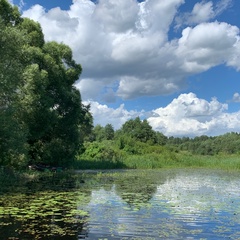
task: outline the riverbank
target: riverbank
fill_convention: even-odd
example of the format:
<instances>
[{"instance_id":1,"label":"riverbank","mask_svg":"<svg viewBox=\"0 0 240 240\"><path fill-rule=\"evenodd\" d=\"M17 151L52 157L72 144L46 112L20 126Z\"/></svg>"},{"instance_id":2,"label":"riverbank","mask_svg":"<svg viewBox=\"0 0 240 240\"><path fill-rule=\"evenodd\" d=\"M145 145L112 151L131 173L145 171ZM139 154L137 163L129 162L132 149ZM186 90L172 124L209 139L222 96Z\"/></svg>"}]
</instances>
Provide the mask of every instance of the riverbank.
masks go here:
<instances>
[{"instance_id":1,"label":"riverbank","mask_svg":"<svg viewBox=\"0 0 240 240\"><path fill-rule=\"evenodd\" d=\"M175 153L164 155L154 153L141 155L132 155L126 156L122 158L113 160L84 160L76 161L73 168L76 169L148 169L171 168L183 168L187 167L194 168L207 168L211 169L232 170L240 170L240 155L237 154L233 155L218 155L212 156L194 155L187 152L182 152L180 153Z\"/></svg>"},{"instance_id":2,"label":"riverbank","mask_svg":"<svg viewBox=\"0 0 240 240\"><path fill-rule=\"evenodd\" d=\"M75 182L79 183L84 182L84 178L76 180L74 173L97 173L106 170L123 169L121 170L134 169L151 169L174 168L200 168L233 171L240 171L240 155L219 155L213 156L191 155L190 153L181 153L175 153L171 156L168 157L155 154L139 155L128 156L124 159L111 161L105 160L86 160L76 161L74 165L69 169L59 172L44 172L25 170L19 171L11 169L0 169L0 192L3 193L19 188L28 184L33 185L42 182L47 185L42 184L43 187L48 187L49 182L52 189L63 188L70 188L75 186Z\"/></svg>"}]
</instances>

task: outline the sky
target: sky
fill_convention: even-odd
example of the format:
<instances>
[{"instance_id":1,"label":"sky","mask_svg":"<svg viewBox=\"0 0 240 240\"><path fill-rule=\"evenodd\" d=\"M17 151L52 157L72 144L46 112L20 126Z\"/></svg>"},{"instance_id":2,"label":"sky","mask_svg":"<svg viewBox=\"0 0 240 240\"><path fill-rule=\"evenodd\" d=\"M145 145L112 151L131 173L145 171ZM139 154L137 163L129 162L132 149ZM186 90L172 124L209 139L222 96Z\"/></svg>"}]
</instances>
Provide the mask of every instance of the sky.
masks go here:
<instances>
[{"instance_id":1,"label":"sky","mask_svg":"<svg viewBox=\"0 0 240 240\"><path fill-rule=\"evenodd\" d=\"M138 116L142 119L147 119L154 130L162 132L166 136L182 137L186 136L193 137L202 135L215 136L230 132L240 132L240 14L240 0L234 0L141 0L100 0L96 1L84 0L11 0L12 3L19 6L23 17L28 17L40 23L46 40L64 43L70 46L75 60L82 65L83 71L75 85L80 91L84 104L90 103L95 125L99 124L103 126L109 123L116 129L120 128L125 121Z\"/></svg>"}]
</instances>

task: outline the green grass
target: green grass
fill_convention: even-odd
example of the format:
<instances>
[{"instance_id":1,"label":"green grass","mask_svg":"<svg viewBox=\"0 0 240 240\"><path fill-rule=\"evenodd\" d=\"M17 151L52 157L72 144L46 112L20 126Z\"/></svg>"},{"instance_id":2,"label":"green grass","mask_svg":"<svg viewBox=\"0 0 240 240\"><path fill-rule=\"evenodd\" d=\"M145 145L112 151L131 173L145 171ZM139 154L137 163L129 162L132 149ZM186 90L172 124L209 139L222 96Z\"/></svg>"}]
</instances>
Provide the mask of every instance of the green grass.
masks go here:
<instances>
[{"instance_id":1,"label":"green grass","mask_svg":"<svg viewBox=\"0 0 240 240\"><path fill-rule=\"evenodd\" d=\"M78 160L73 168L78 169L147 169L170 168L183 168L187 167L194 168L207 168L212 169L235 170L240 170L240 155L219 155L213 156L193 155L187 152L183 152L177 153L168 151L164 151L161 153L149 153L140 155L125 155L120 158L122 159L114 160Z\"/></svg>"},{"instance_id":2,"label":"green grass","mask_svg":"<svg viewBox=\"0 0 240 240\"><path fill-rule=\"evenodd\" d=\"M214 169L233 170L240 170L240 155L223 155L209 156L195 155L185 154L181 154L177 157L179 158L179 163L180 163L182 167L198 167Z\"/></svg>"},{"instance_id":3,"label":"green grass","mask_svg":"<svg viewBox=\"0 0 240 240\"><path fill-rule=\"evenodd\" d=\"M132 155L128 156L124 159L123 160L124 165L128 167L126 168L143 169L154 169L167 167L172 166L177 166L178 162L178 160L174 154L169 155L165 154L161 154L151 153L153 154L136 155Z\"/></svg>"}]
</instances>

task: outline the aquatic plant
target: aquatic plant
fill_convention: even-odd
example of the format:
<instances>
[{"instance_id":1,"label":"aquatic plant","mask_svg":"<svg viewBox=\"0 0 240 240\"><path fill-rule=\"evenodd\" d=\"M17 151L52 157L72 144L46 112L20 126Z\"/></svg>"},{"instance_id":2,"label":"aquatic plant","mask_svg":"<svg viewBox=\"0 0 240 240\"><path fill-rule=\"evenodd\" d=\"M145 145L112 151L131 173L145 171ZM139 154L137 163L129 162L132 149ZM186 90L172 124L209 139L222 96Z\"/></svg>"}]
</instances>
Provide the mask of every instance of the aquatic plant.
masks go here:
<instances>
[{"instance_id":1,"label":"aquatic plant","mask_svg":"<svg viewBox=\"0 0 240 240\"><path fill-rule=\"evenodd\" d=\"M21 228L17 228L11 233L11 237L31 237L35 239L40 239L40 237L75 235L78 231L82 231L84 222L89 214L82 209L76 207L80 205L83 206L88 203L89 199L88 194L74 191L70 192L60 192L49 191L37 193L36 195L17 194L13 195L6 195L0 198L0 227L11 225L21 225Z\"/></svg>"}]
</instances>

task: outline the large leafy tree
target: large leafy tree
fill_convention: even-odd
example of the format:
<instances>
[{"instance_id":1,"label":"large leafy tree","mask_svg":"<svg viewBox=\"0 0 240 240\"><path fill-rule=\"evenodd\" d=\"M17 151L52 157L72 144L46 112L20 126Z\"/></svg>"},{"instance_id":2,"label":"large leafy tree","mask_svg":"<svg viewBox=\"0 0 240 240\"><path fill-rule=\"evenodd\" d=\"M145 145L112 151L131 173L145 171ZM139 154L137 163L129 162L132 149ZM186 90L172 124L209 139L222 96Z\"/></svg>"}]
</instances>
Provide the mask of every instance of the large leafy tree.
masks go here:
<instances>
[{"instance_id":1,"label":"large leafy tree","mask_svg":"<svg viewBox=\"0 0 240 240\"><path fill-rule=\"evenodd\" d=\"M28 65L25 70L23 76L24 80L24 84L21 91L22 95L21 99L22 105L24 109L23 114L23 118L27 125L29 130L28 141L30 148L30 155L33 162L42 162L52 164L69 165L74 158L76 153L81 146L83 139L83 135L86 131L88 125L91 126L91 116L88 111L89 109L81 104L81 97L79 91L73 86L74 82L78 79L81 72L81 66L72 59L72 51L68 46L54 42L44 43L41 48L41 39L37 40L36 36L41 36L41 34L37 34L36 27L34 27L34 41L30 39L31 45L28 49ZM29 22L27 27L32 26Z\"/></svg>"},{"instance_id":2,"label":"large leafy tree","mask_svg":"<svg viewBox=\"0 0 240 240\"><path fill-rule=\"evenodd\" d=\"M18 136L28 152L31 162L42 162L48 164L69 165L74 158L76 153L81 147L85 134L89 133L92 127L92 117L89 111L90 106L84 106L81 101L80 93L73 85L78 78L82 70L81 65L76 63L72 57L72 51L68 46L54 42L44 42L44 37L41 28L39 24L29 19L22 19L16 8L11 6L6 0L0 0L0 53L1 57L0 64L0 112L6 112L0 121L7 123L7 118L11 120L8 125L1 124L0 135L0 150L7 146L11 150L16 149L14 137ZM9 130L18 125L17 129L25 129L21 131ZM8 156L10 151L6 151L5 151ZM3 143L3 139L9 139Z\"/></svg>"},{"instance_id":3,"label":"large leafy tree","mask_svg":"<svg viewBox=\"0 0 240 240\"><path fill-rule=\"evenodd\" d=\"M24 48L26 41L24 33L17 27L21 21L19 12L6 1L0 0L0 78L0 164L20 167L18 166L25 164L27 147L26 140L26 136L27 130L25 125L19 118L19 105L18 98L19 88L22 83L22 75L25 66L23 61L24 53Z\"/></svg>"}]
</instances>

